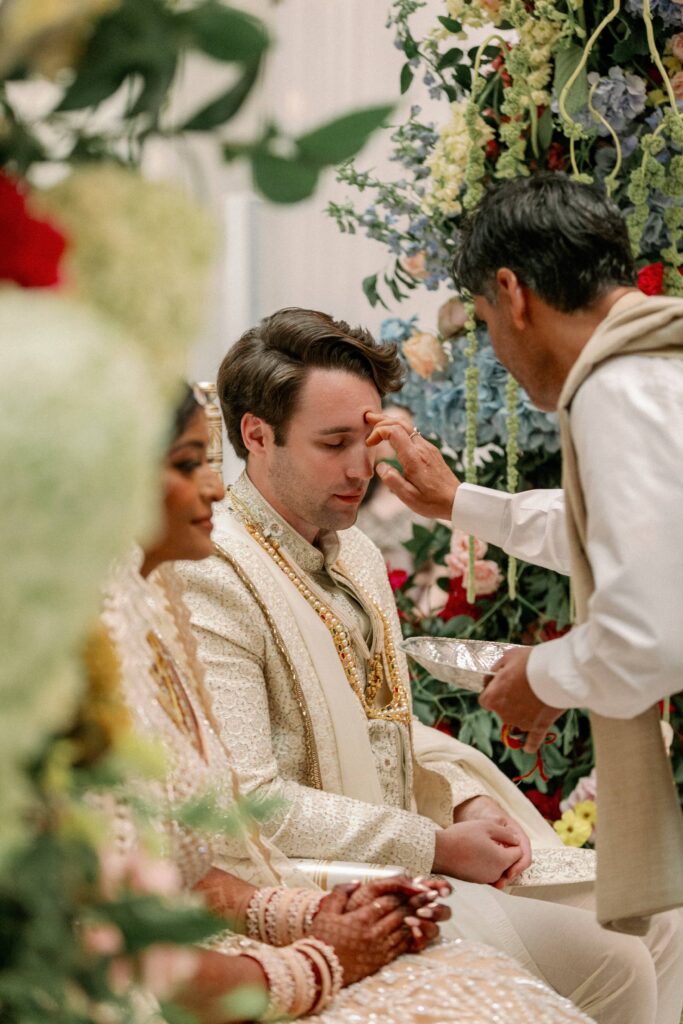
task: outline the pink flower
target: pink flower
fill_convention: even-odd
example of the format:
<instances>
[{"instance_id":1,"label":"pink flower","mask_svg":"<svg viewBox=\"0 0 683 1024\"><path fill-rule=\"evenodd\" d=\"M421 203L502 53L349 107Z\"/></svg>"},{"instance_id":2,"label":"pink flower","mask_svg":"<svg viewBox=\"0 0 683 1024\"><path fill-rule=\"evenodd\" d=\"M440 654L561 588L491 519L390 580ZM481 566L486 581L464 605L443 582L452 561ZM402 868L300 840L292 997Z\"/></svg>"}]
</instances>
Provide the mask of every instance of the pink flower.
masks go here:
<instances>
[{"instance_id":1,"label":"pink flower","mask_svg":"<svg viewBox=\"0 0 683 1024\"><path fill-rule=\"evenodd\" d=\"M676 73L671 80L672 89L677 100L683 100L683 71Z\"/></svg>"},{"instance_id":2,"label":"pink flower","mask_svg":"<svg viewBox=\"0 0 683 1024\"><path fill-rule=\"evenodd\" d=\"M120 952L123 948L123 938L121 932L115 925L107 923L86 923L83 927L81 933L83 945L87 951L100 956L112 956Z\"/></svg>"},{"instance_id":3,"label":"pink flower","mask_svg":"<svg viewBox=\"0 0 683 1024\"><path fill-rule=\"evenodd\" d=\"M416 374L424 379L428 378L437 370L444 370L448 364L447 356L441 344L434 335L427 333L416 333L405 341L402 346L403 352L409 364Z\"/></svg>"},{"instance_id":4,"label":"pink flower","mask_svg":"<svg viewBox=\"0 0 683 1024\"><path fill-rule=\"evenodd\" d=\"M597 801L597 780L595 767L590 774L581 778L574 789L567 798L560 803L560 811L571 810L577 803L587 800Z\"/></svg>"},{"instance_id":5,"label":"pink flower","mask_svg":"<svg viewBox=\"0 0 683 1024\"><path fill-rule=\"evenodd\" d=\"M673 56L679 60L683 61L683 32L674 35L670 40Z\"/></svg>"},{"instance_id":6,"label":"pink flower","mask_svg":"<svg viewBox=\"0 0 683 1024\"><path fill-rule=\"evenodd\" d=\"M399 261L402 267L414 278L421 281L425 279L428 275L424 251L420 251L413 255L407 256L402 256Z\"/></svg>"},{"instance_id":7,"label":"pink flower","mask_svg":"<svg viewBox=\"0 0 683 1024\"><path fill-rule=\"evenodd\" d=\"M469 535L462 531L455 529L452 532L450 552L444 560L452 576L462 576L466 571L469 564ZM487 551L487 544L475 537L474 545L475 560L482 559Z\"/></svg>"},{"instance_id":8,"label":"pink flower","mask_svg":"<svg viewBox=\"0 0 683 1024\"><path fill-rule=\"evenodd\" d=\"M447 339L455 336L463 330L467 319L467 312L464 305L460 299L454 297L446 301L440 308L438 312L438 327L439 333L442 337Z\"/></svg>"},{"instance_id":9,"label":"pink flower","mask_svg":"<svg viewBox=\"0 0 683 1024\"><path fill-rule=\"evenodd\" d=\"M128 881L131 889L138 892L155 894L161 896L171 896L179 893L182 889L182 881L178 868L170 861L150 857L139 849L129 863L128 874Z\"/></svg>"},{"instance_id":10,"label":"pink flower","mask_svg":"<svg viewBox=\"0 0 683 1024\"><path fill-rule=\"evenodd\" d=\"M474 590L476 596L485 596L494 593L499 587L503 580L503 576L497 563L492 560L477 560L474 565ZM463 574L463 586L467 587L469 573L468 566Z\"/></svg>"},{"instance_id":11,"label":"pink flower","mask_svg":"<svg viewBox=\"0 0 683 1024\"><path fill-rule=\"evenodd\" d=\"M188 948L165 944L152 946L143 952L140 957L140 976L142 985L160 999L168 999L180 988L194 977L197 972L199 964L199 952Z\"/></svg>"}]
</instances>

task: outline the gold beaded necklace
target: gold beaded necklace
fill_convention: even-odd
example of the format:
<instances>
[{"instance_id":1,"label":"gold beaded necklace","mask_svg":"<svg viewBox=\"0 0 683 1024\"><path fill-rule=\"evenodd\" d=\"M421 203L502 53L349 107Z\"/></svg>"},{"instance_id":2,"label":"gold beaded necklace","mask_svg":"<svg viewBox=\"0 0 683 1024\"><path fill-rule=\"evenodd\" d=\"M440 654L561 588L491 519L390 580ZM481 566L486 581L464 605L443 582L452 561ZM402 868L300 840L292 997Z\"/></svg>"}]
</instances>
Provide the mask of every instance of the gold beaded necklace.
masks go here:
<instances>
[{"instance_id":1,"label":"gold beaded necklace","mask_svg":"<svg viewBox=\"0 0 683 1024\"><path fill-rule=\"evenodd\" d=\"M330 607L325 604L311 589L281 552L281 545L277 539L267 536L252 518L246 505L231 490L230 499L234 511L239 517L248 533L272 559L313 609L326 627L331 636L347 680L362 706L367 718L400 722L409 727L411 719L410 702L399 671L390 625L384 612L370 596L366 590L354 581L353 585L372 608L382 622L384 638L384 650L388 672L387 684L391 694L390 702L382 707L375 707L373 702L385 679L384 662L381 650L374 655L369 664L367 683L364 689L355 651L349 630ZM351 580L347 572L343 574Z\"/></svg>"}]
</instances>

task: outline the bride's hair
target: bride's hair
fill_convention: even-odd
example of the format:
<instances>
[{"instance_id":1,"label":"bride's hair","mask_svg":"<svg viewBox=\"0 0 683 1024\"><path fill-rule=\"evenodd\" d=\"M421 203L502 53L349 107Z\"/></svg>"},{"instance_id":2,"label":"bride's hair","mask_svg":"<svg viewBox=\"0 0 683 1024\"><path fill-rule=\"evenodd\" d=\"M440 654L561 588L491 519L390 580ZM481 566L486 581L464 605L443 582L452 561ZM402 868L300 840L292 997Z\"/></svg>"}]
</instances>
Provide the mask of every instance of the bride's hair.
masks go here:
<instances>
[{"instance_id":1,"label":"bride's hair","mask_svg":"<svg viewBox=\"0 0 683 1024\"><path fill-rule=\"evenodd\" d=\"M203 407L201 402L197 398L195 391L189 384L183 381L180 397L172 413L172 421L171 434L169 438L169 444L173 444L185 430L188 424L199 408Z\"/></svg>"}]
</instances>

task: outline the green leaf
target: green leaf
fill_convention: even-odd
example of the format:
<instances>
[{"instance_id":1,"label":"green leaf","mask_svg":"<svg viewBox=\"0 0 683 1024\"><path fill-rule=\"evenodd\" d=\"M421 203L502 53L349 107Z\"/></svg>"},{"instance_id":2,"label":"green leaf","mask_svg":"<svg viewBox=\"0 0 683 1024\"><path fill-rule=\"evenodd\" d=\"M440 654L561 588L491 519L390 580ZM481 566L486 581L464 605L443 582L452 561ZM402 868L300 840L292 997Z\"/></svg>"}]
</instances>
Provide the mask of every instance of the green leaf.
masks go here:
<instances>
[{"instance_id":1,"label":"green leaf","mask_svg":"<svg viewBox=\"0 0 683 1024\"><path fill-rule=\"evenodd\" d=\"M403 65L400 75L400 91L401 95L405 94L409 88L414 78L414 73L409 63Z\"/></svg>"},{"instance_id":2,"label":"green leaf","mask_svg":"<svg viewBox=\"0 0 683 1024\"><path fill-rule=\"evenodd\" d=\"M452 67L456 67L462 61L463 55L463 51L457 47L453 47L444 53L440 58L437 65L438 70L443 70Z\"/></svg>"},{"instance_id":3,"label":"green leaf","mask_svg":"<svg viewBox=\"0 0 683 1024\"><path fill-rule=\"evenodd\" d=\"M630 25L621 41L617 43L612 51L610 58L612 63L621 64L629 62L634 56L648 54L649 48L644 19L631 19Z\"/></svg>"},{"instance_id":4,"label":"green leaf","mask_svg":"<svg viewBox=\"0 0 683 1024\"><path fill-rule=\"evenodd\" d=\"M539 146L542 151L546 151L549 147L552 139L553 129L553 123L551 109L547 106L538 122L538 138Z\"/></svg>"},{"instance_id":5,"label":"green leaf","mask_svg":"<svg viewBox=\"0 0 683 1024\"><path fill-rule=\"evenodd\" d=\"M245 66L243 73L235 84L223 94L196 113L182 126L181 131L208 131L227 122L239 111L249 94L256 80L259 69L259 62Z\"/></svg>"},{"instance_id":6,"label":"green leaf","mask_svg":"<svg viewBox=\"0 0 683 1024\"><path fill-rule=\"evenodd\" d=\"M409 60L415 58L419 53L418 45L413 37L409 34L407 34L403 42L403 50Z\"/></svg>"},{"instance_id":7,"label":"green leaf","mask_svg":"<svg viewBox=\"0 0 683 1024\"><path fill-rule=\"evenodd\" d=\"M298 202L309 197L315 189L319 174L319 168L303 161L283 157L261 150L254 153L252 157L252 172L254 183L263 194L272 201L285 204Z\"/></svg>"},{"instance_id":8,"label":"green leaf","mask_svg":"<svg viewBox=\"0 0 683 1024\"><path fill-rule=\"evenodd\" d=\"M114 93L130 75L140 75L150 96L154 95L157 107L158 87L146 84L165 77L170 81L182 44L178 21L161 0L148 0L143 5L136 0L122 0L121 4L108 15L100 19L90 37L75 78L56 109L60 111L74 110L97 105Z\"/></svg>"},{"instance_id":9,"label":"green leaf","mask_svg":"<svg viewBox=\"0 0 683 1024\"><path fill-rule=\"evenodd\" d=\"M355 156L364 145L371 134L384 124L393 108L389 105L381 105L358 110L331 121L300 137L296 141L301 155L310 163L320 167L339 164Z\"/></svg>"},{"instance_id":10,"label":"green leaf","mask_svg":"<svg viewBox=\"0 0 683 1024\"><path fill-rule=\"evenodd\" d=\"M553 86L553 90L557 99L583 56L583 47L576 45L571 45L567 49L561 50L556 54L555 72ZM570 115L574 114L587 104L588 98L588 85L587 74L585 65L566 98L566 108Z\"/></svg>"},{"instance_id":11,"label":"green leaf","mask_svg":"<svg viewBox=\"0 0 683 1024\"><path fill-rule=\"evenodd\" d=\"M445 16L439 16L437 20L451 33L459 33L462 29L461 23L455 19Z\"/></svg>"},{"instance_id":12,"label":"green leaf","mask_svg":"<svg viewBox=\"0 0 683 1024\"><path fill-rule=\"evenodd\" d=\"M362 289L368 301L373 308L380 303L387 310L388 308L380 296L377 287L378 275L374 274L363 279L362 284Z\"/></svg>"},{"instance_id":13,"label":"green leaf","mask_svg":"<svg viewBox=\"0 0 683 1024\"><path fill-rule=\"evenodd\" d=\"M454 76L459 86L466 91L467 91L471 88L472 74L471 68L465 64L459 64L455 67Z\"/></svg>"},{"instance_id":14,"label":"green leaf","mask_svg":"<svg viewBox=\"0 0 683 1024\"><path fill-rule=\"evenodd\" d=\"M186 12L183 16L192 33L199 48L208 55L218 60L228 62L238 61L247 64L252 64L262 56L270 41L266 29L262 22L242 11L224 5L216 0L207 0L207 2Z\"/></svg>"},{"instance_id":15,"label":"green leaf","mask_svg":"<svg viewBox=\"0 0 683 1024\"><path fill-rule=\"evenodd\" d=\"M127 951L132 954L157 942L168 942L176 944L195 944L225 929L225 921L216 917L201 907L170 906L155 896L131 894L118 900L105 903L96 908L99 916L117 925L123 934Z\"/></svg>"}]
</instances>

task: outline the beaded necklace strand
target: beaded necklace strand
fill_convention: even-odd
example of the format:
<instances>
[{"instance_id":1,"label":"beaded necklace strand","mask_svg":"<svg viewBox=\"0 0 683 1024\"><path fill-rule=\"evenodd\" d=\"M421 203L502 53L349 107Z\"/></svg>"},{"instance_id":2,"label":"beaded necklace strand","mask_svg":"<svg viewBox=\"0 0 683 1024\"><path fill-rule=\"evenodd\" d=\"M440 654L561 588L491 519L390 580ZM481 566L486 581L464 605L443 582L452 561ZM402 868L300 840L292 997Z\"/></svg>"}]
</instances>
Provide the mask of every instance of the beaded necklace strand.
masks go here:
<instances>
[{"instance_id":1,"label":"beaded necklace strand","mask_svg":"<svg viewBox=\"0 0 683 1024\"><path fill-rule=\"evenodd\" d=\"M391 694L390 702L382 707L376 707L373 702L385 679L384 661L381 650L369 662L367 685L364 689L355 651L349 630L333 611L311 589L281 552L281 546L278 539L267 537L253 518L247 506L231 491L230 500L233 510L239 517L248 533L270 557L314 610L330 634L348 682L356 695L368 719L400 722L409 727L411 719L411 710L405 687L401 679L389 622L383 611L364 589L353 580L353 585L377 614L382 623L384 634L384 650L388 675L387 683Z\"/></svg>"}]
</instances>

